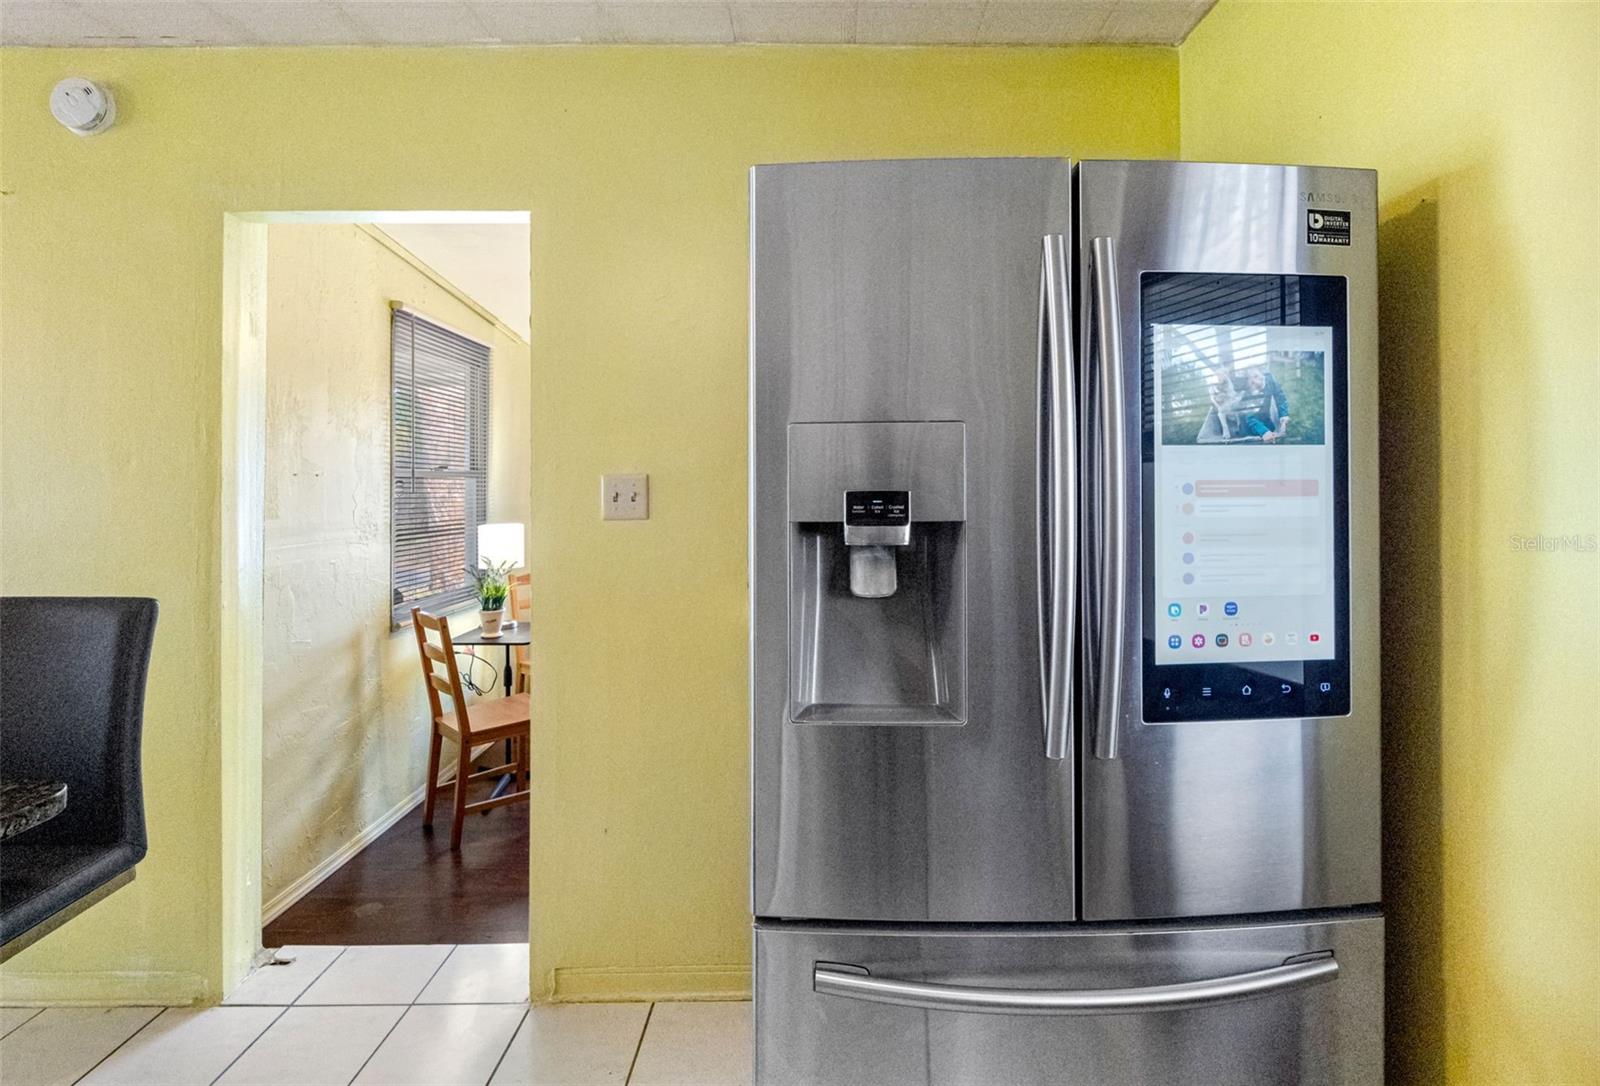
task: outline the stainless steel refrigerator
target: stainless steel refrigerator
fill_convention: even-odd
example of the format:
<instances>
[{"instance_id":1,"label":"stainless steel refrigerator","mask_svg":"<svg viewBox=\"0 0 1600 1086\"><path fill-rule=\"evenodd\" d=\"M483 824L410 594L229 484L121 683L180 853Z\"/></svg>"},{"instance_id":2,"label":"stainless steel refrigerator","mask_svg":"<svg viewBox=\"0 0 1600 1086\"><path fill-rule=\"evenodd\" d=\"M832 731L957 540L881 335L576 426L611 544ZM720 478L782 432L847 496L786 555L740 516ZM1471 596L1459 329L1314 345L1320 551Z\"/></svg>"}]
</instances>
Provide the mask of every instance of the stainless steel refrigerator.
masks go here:
<instances>
[{"instance_id":1,"label":"stainless steel refrigerator","mask_svg":"<svg viewBox=\"0 0 1600 1086\"><path fill-rule=\"evenodd\" d=\"M1375 175L1364 170L1162 162L976 159L764 165L751 174L751 575L755 1076L758 1084L1370 1083L1382 1080L1382 923L1379 900Z\"/></svg>"}]
</instances>

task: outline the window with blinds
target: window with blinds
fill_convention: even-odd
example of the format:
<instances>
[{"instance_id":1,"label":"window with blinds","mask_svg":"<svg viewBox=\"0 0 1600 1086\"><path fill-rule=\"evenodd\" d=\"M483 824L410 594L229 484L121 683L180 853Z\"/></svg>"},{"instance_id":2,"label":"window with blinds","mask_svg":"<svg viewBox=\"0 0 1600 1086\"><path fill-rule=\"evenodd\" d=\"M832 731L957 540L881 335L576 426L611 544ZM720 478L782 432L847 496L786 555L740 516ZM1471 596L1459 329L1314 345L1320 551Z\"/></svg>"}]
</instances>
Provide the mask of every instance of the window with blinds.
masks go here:
<instances>
[{"instance_id":1,"label":"window with blinds","mask_svg":"<svg viewBox=\"0 0 1600 1086\"><path fill-rule=\"evenodd\" d=\"M475 587L466 570L477 567L477 527L486 521L491 349L409 311L398 309L392 313L391 339L392 357L392 614L395 625L409 623L412 606L431 612L449 611L475 599Z\"/></svg>"}]
</instances>

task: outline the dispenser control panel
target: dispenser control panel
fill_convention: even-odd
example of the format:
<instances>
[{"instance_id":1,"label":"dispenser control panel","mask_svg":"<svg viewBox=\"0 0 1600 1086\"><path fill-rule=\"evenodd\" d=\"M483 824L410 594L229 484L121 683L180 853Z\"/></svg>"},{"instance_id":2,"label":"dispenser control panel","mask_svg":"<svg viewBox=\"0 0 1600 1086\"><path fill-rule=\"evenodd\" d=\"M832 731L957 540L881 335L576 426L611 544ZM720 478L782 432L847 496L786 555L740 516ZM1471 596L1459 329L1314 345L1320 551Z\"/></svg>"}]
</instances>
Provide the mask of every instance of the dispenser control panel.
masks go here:
<instances>
[{"instance_id":1,"label":"dispenser control panel","mask_svg":"<svg viewBox=\"0 0 1600 1086\"><path fill-rule=\"evenodd\" d=\"M844 521L846 525L865 527L897 527L908 526L910 522L909 503L909 491L845 491Z\"/></svg>"}]
</instances>

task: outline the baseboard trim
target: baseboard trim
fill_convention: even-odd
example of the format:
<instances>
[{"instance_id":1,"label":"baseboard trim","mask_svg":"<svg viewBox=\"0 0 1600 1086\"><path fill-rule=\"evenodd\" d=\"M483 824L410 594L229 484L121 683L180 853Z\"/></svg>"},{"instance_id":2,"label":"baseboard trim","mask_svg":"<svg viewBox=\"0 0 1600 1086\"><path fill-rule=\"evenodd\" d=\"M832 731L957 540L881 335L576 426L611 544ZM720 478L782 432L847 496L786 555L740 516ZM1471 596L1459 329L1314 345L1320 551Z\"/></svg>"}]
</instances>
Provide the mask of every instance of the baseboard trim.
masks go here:
<instances>
[{"instance_id":1,"label":"baseboard trim","mask_svg":"<svg viewBox=\"0 0 1600 1086\"><path fill-rule=\"evenodd\" d=\"M722 966L692 966L639 969L623 967L559 968L554 970L553 1002L729 1001L751 999L752 975L749 965Z\"/></svg>"},{"instance_id":2,"label":"baseboard trim","mask_svg":"<svg viewBox=\"0 0 1600 1086\"><path fill-rule=\"evenodd\" d=\"M212 1001L213 992L206 978L198 974L183 972L19 972L8 970L0 977L0 1006L181 1006L203 1004Z\"/></svg>"}]
</instances>

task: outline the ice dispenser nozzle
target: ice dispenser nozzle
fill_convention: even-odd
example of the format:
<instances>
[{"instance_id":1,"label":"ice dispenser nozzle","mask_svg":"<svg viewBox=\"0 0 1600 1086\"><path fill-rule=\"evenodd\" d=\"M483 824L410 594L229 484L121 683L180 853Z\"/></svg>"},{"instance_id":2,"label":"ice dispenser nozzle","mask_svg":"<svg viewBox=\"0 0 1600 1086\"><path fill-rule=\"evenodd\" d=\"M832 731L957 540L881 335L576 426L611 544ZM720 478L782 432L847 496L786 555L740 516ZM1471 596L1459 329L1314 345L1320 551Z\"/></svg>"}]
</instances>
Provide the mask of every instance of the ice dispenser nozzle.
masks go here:
<instances>
[{"instance_id":1,"label":"ice dispenser nozzle","mask_svg":"<svg viewBox=\"0 0 1600 1086\"><path fill-rule=\"evenodd\" d=\"M898 586L896 549L910 544L910 501L908 491L846 491L844 495L844 539L849 555L849 581L852 594L862 598L884 598L894 595Z\"/></svg>"}]
</instances>

